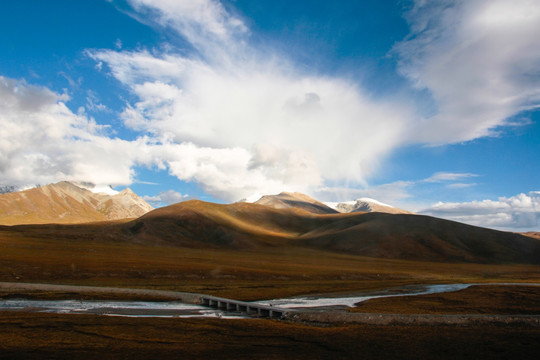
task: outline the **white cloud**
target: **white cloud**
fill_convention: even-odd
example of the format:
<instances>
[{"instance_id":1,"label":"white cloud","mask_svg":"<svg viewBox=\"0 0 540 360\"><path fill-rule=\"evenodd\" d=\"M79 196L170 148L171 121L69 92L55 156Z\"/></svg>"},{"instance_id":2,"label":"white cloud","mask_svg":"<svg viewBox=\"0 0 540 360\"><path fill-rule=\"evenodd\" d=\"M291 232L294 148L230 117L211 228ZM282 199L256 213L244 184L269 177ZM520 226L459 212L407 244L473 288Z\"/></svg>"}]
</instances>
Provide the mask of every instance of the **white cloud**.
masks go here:
<instances>
[{"instance_id":1,"label":"white cloud","mask_svg":"<svg viewBox=\"0 0 540 360\"><path fill-rule=\"evenodd\" d=\"M204 49L200 54L190 56L141 50L132 52L107 50L88 51L89 56L108 67L112 74L138 97L138 101L126 105L123 115L125 125L150 135L161 143L178 145L189 144L191 151L185 156L195 156L193 162L199 162L198 154L211 152L220 156L205 156L205 166L194 167L199 173L187 177L197 182L214 196L224 198L226 184L231 185L228 190L242 198L251 196L250 189L266 194L275 191L312 189L325 181L347 179L353 184L365 184L366 178L375 172L388 153L406 140L400 137L412 116L409 106L392 101L375 100L364 90L345 78L328 77L302 73L286 59L273 55L270 50L250 47L245 38L247 31L242 22L228 12L218 1L184 2L133 0L135 9L149 15L159 24L175 29L199 50ZM207 173L207 168L223 168L223 153L240 157L236 160L228 160L228 177L237 180L216 182ZM179 169L174 159L165 158L162 164L171 165L169 172L185 180L186 168ZM218 37L225 45L215 44Z\"/></svg>"},{"instance_id":2,"label":"white cloud","mask_svg":"<svg viewBox=\"0 0 540 360\"><path fill-rule=\"evenodd\" d=\"M454 183L450 184L447 184L446 187L452 189L461 189L475 186L478 184L474 183Z\"/></svg>"},{"instance_id":3,"label":"white cloud","mask_svg":"<svg viewBox=\"0 0 540 360\"><path fill-rule=\"evenodd\" d=\"M540 106L540 79L537 74L540 69L540 44L537 37L540 32L540 8L536 0L482 0L452 1L448 0L430 1L417 0L414 7L407 15L412 31L407 40L396 45L394 49L400 56L400 71L417 85L430 91L438 107L437 114L415 124L408 135L409 141L440 144L471 140L483 136L496 134L497 126L515 124L510 118L522 111Z\"/></svg>"},{"instance_id":4,"label":"white cloud","mask_svg":"<svg viewBox=\"0 0 540 360\"><path fill-rule=\"evenodd\" d=\"M186 194L182 194L173 190L167 190L160 193L154 196L150 196L146 195L141 198L154 207L157 207L165 205L169 205L180 202L185 201L190 199L190 196Z\"/></svg>"},{"instance_id":5,"label":"white cloud","mask_svg":"<svg viewBox=\"0 0 540 360\"><path fill-rule=\"evenodd\" d=\"M169 26L175 29L179 32L189 37L189 40L194 43L199 41L193 32L200 32L213 35L222 39L232 38L234 31L245 32L247 29L241 20L233 16L226 11L220 2L209 0L127 0L140 12L145 11L150 13L154 12L157 16L156 20L165 26Z\"/></svg>"},{"instance_id":6,"label":"white cloud","mask_svg":"<svg viewBox=\"0 0 540 360\"><path fill-rule=\"evenodd\" d=\"M383 158L396 143L401 143L400 133L405 125L407 110L396 104L380 103L371 99L354 85L342 79L303 76L299 74L284 72L281 67L270 64L248 64L240 62L232 69L219 69L202 62L171 55L156 56L146 52L133 53L129 52L100 51L90 54L97 60L107 63L118 80L124 82L138 97L140 101L126 107L123 116L126 125L159 136L165 136L176 143L189 142L205 147L254 149L253 157L259 156L256 150L260 143L291 154L301 152L313 159L326 179L338 179L349 178L360 182L377 168L378 162L374 159Z\"/></svg>"},{"instance_id":7,"label":"white cloud","mask_svg":"<svg viewBox=\"0 0 540 360\"><path fill-rule=\"evenodd\" d=\"M421 213L434 216L479 226L503 229L508 230L533 229L540 230L540 191L533 191L526 194L520 194L510 197L502 197L497 200L489 200L466 202L462 203L450 202L446 203L440 202L427 209L422 210Z\"/></svg>"},{"instance_id":8,"label":"white cloud","mask_svg":"<svg viewBox=\"0 0 540 360\"><path fill-rule=\"evenodd\" d=\"M228 12L219 1L209 0L127 0L137 12L145 16L145 20L151 19L164 27L172 28L185 37L195 49L205 56L220 56L240 49L238 40L246 33L247 29L242 20Z\"/></svg>"},{"instance_id":9,"label":"white cloud","mask_svg":"<svg viewBox=\"0 0 540 360\"><path fill-rule=\"evenodd\" d=\"M412 196L409 191L417 182L411 181L396 181L396 182L374 186L368 188L362 189L346 187L321 187L314 192L314 196L318 199L325 202L337 202L349 201L361 198L370 198L396 206L403 203ZM406 207L405 208L410 209L410 207Z\"/></svg>"},{"instance_id":10,"label":"white cloud","mask_svg":"<svg viewBox=\"0 0 540 360\"><path fill-rule=\"evenodd\" d=\"M348 189L367 184L367 179L376 172L388 154L405 144L418 143L441 144L468 140L493 133L495 126L511 122L508 118L523 110L538 106L540 99L538 71L540 50L536 36L540 31L538 7L528 0L516 0L509 9L503 0L439 1L434 2L418 1L408 16L412 32L410 37L396 46L402 72L418 86L430 90L438 107L437 114L426 119L415 118L413 109L399 101L373 98L368 91L346 78L308 73L270 49L250 46L248 28L240 17L227 10L218 0L128 0L140 17L178 32L196 51L187 47L181 52L140 50L90 50L86 53L96 61L96 70L107 70L136 96L136 101L126 104L122 116L125 125L142 133L139 139L131 141L109 138L105 130L83 112L75 114L66 107L67 96L3 78L0 84L0 113L3 125L0 134L0 171L7 181L19 184L26 179L33 183L68 178L97 183L128 184L132 181L134 165L155 164L182 180L195 182L211 195L229 201L252 196L291 190L323 195L327 201L360 197L371 197L390 203L410 197L407 191L413 182L399 182L366 189ZM465 183L472 173L439 173L423 181L442 183L455 189L474 185ZM96 97L88 96L87 109L95 111L106 110ZM347 190L323 187L331 183L347 184Z\"/></svg>"},{"instance_id":11,"label":"white cloud","mask_svg":"<svg viewBox=\"0 0 540 360\"><path fill-rule=\"evenodd\" d=\"M198 50L198 54L180 55L167 52L98 50L87 53L99 63L106 64L113 75L137 96L137 102L126 105L123 116L126 126L145 132L165 143L176 144L189 143L191 147L219 153L242 154L235 166L229 166L229 177L237 179L256 178L255 186L247 186L242 193L236 182L223 182L218 187L206 172L188 177L198 182L214 196L223 197L229 183L233 192L249 198L248 188L257 188L269 194L278 183L287 188L312 176L317 177L302 187L314 192L316 184L347 181L353 187L367 184L366 180L378 170L386 155L405 144L416 143L442 144L469 140L492 133L495 127L509 122L508 118L522 110L536 106L540 101L539 81L526 75L539 69L540 50L535 39L537 31L536 12L527 10L530 3L524 0L518 1L511 13L498 10L505 2L481 0L466 2L458 1L419 2L407 15L412 32L409 38L396 46L395 51L399 54L401 71L418 86L430 89L439 111L428 119L415 118L411 109L401 103L384 99L375 99L356 84L343 78L313 75L297 70L294 64L269 49L250 46L246 25L217 1L130 0L136 11L162 26L174 29ZM441 173L426 181L437 182L462 180L474 174ZM488 19L507 15L510 22L523 15L526 19L510 27ZM223 168L219 157L206 157L208 167ZM171 173L183 179L185 170L171 169ZM465 187L465 182L447 185L454 189ZM304 167L292 172L294 162L302 163ZM196 167L201 173L205 167Z\"/></svg>"},{"instance_id":12,"label":"white cloud","mask_svg":"<svg viewBox=\"0 0 540 360\"><path fill-rule=\"evenodd\" d=\"M462 173L442 172L438 172L422 181L426 182L431 183L436 183L449 181L453 181L465 179L478 176L478 175L470 173Z\"/></svg>"},{"instance_id":13,"label":"white cloud","mask_svg":"<svg viewBox=\"0 0 540 360\"><path fill-rule=\"evenodd\" d=\"M316 168L310 161L303 158L301 154L291 153L287 157L278 171L265 167L251 168L251 152L242 148L220 148L202 147L189 143L167 143L148 147L151 157L162 162L162 166L169 169L169 173L184 181L193 181L199 184L204 191L226 201L236 201L242 198L255 194L277 193L283 191L307 191L310 187L319 185L320 178Z\"/></svg>"},{"instance_id":14,"label":"white cloud","mask_svg":"<svg viewBox=\"0 0 540 360\"><path fill-rule=\"evenodd\" d=\"M70 99L65 95L59 95L47 89L0 76L0 164L0 173L4 184L22 186L38 183L44 184L61 180L88 181L97 184L130 184L132 176L132 168L136 161L134 150L141 144L128 142L118 139L112 139L102 134L105 128L83 114L75 114L68 109L64 102Z\"/></svg>"}]
</instances>

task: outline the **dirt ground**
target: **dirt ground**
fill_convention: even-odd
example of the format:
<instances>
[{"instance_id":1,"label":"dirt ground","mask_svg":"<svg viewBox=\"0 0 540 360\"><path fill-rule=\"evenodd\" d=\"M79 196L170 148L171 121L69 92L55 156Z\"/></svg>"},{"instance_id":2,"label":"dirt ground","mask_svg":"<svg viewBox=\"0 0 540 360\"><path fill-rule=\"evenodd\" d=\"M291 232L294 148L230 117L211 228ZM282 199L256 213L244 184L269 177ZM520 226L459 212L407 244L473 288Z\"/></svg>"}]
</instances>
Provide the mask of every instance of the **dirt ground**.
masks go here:
<instances>
[{"instance_id":1,"label":"dirt ground","mask_svg":"<svg viewBox=\"0 0 540 360\"><path fill-rule=\"evenodd\" d=\"M532 326L516 326L512 327L492 325L446 326L415 326L337 325L325 327L268 320L180 319L107 317L84 315L65 315L17 312L0 312L0 359L167 359L352 359L356 358L371 359L457 359L535 359L540 349L540 328Z\"/></svg>"}]
</instances>

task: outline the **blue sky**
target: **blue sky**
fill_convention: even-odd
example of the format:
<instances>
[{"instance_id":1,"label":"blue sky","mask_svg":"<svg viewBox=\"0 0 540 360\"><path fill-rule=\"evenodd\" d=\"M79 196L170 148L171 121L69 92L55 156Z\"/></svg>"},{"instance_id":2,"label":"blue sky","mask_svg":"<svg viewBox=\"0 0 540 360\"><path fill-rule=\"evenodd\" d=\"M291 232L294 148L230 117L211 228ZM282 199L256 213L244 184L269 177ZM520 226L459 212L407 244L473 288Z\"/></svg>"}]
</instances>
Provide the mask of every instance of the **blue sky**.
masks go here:
<instances>
[{"instance_id":1,"label":"blue sky","mask_svg":"<svg viewBox=\"0 0 540 360\"><path fill-rule=\"evenodd\" d=\"M192 198L225 203L285 191L301 191L324 201L342 201L368 196L406 209L483 226L519 231L540 230L540 155L540 41L540 3L530 0L509 2L503 0L439 1L316 1L118 0L40 1L22 0L2 3L0 19L0 139L0 185L28 186L65 180L88 181L121 189L128 186L157 206Z\"/></svg>"}]
</instances>

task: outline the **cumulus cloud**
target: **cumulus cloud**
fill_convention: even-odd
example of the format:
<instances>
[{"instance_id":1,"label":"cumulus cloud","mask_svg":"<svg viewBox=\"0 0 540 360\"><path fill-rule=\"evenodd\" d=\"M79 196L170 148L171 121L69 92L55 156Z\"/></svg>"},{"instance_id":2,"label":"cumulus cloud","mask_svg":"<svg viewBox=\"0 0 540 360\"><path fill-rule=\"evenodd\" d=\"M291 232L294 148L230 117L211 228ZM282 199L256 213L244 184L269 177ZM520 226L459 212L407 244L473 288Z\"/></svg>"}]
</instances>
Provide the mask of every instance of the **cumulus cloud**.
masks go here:
<instances>
[{"instance_id":1,"label":"cumulus cloud","mask_svg":"<svg viewBox=\"0 0 540 360\"><path fill-rule=\"evenodd\" d=\"M110 184L115 185L131 183L133 172L132 168L136 162L136 157L132 155L139 144L118 139L112 139L103 134L103 127L83 114L75 114L64 104L69 99L67 95L58 94L44 88L0 76L0 163L0 171L3 183L18 186L39 183L49 183L64 179L78 181L88 181L98 184Z\"/></svg>"},{"instance_id":2,"label":"cumulus cloud","mask_svg":"<svg viewBox=\"0 0 540 360\"><path fill-rule=\"evenodd\" d=\"M312 189L327 180L349 179L353 184L365 184L367 177L375 171L384 157L398 144L403 143L402 132L412 117L408 106L395 102L374 99L364 90L345 78L319 76L298 71L291 62L266 50L252 47L246 40L247 29L241 20L229 12L217 1L184 1L132 0L131 4L158 24L174 29L200 51L189 55L143 50L133 51L95 50L86 52L97 62L108 66L110 73L136 95L137 101L126 105L122 117L126 126L151 135L161 143L181 145L178 150L198 163L200 154L205 154L206 166L195 166L196 173L191 174L175 160L173 152L163 162L176 177L195 180L213 195L222 198L228 192L240 194L240 198L254 195L247 191L256 189L263 194L288 189ZM225 156L238 156L226 161L229 180L214 181L207 168L223 168Z\"/></svg>"},{"instance_id":3,"label":"cumulus cloud","mask_svg":"<svg viewBox=\"0 0 540 360\"><path fill-rule=\"evenodd\" d=\"M90 55L97 60L108 64L112 73L138 96L139 101L126 107L123 115L125 125L160 136L166 136L175 143L190 142L201 147L224 148L239 147L252 150L255 164L260 153L260 144L277 149L285 155L281 157L287 161L301 153L320 170L326 179L350 178L361 182L377 165L375 159L384 157L389 151L391 145L401 141L399 135L404 126L403 116L408 112L398 105L392 106L372 100L353 84L341 79L316 77L284 72L280 67L273 64L247 64L241 61L232 68L223 69L177 55L156 55L145 52L98 51Z\"/></svg>"},{"instance_id":4,"label":"cumulus cloud","mask_svg":"<svg viewBox=\"0 0 540 360\"><path fill-rule=\"evenodd\" d=\"M137 140L127 141L107 136L106 130L83 112L75 114L66 107L67 96L5 78L0 83L0 113L4 124L0 137L0 170L7 180L18 185L24 180L44 183L63 178L111 184L129 184L133 179L135 165L155 165L182 180L195 182L210 195L227 201L288 190L324 195L326 201L358 197L371 197L392 203L392 199L406 199L409 182L401 182L362 190L330 188L328 184L348 184L350 189L367 184L367 179L377 171L388 154L406 144L443 144L469 140L494 133L497 126L510 123L510 118L521 111L536 107L540 104L539 68L540 50L536 36L540 31L540 13L532 0L515 0L510 7L505 0L440 1L428 2L418 0L407 16L411 29L411 36L395 46L400 71L418 87L429 90L437 106L436 113L419 120L406 101L375 98L368 91L347 78L309 73L270 49L250 44L249 31L244 21L217 0L127 0L139 20L176 31L185 41L181 54L163 46L164 51L141 49L129 51L122 48L86 51L100 71L107 71L133 94L135 100L126 104L121 115L124 125L141 133ZM455 189L471 186L466 180L474 174L439 173L424 181L444 184ZM94 111L108 110L89 92L87 108Z\"/></svg>"},{"instance_id":5,"label":"cumulus cloud","mask_svg":"<svg viewBox=\"0 0 540 360\"><path fill-rule=\"evenodd\" d=\"M198 183L204 191L226 201L235 201L255 194L259 195L284 191L306 191L312 186L318 185L320 180L318 173L311 173L313 165L299 154L292 153L285 161L279 172L267 173L273 170L266 167L251 168L251 161L252 157L250 151L239 147L233 148L221 148L203 147L184 142L180 144L174 143L166 143L148 146L149 156L156 161L164 168L168 168L170 174L175 176L181 180Z\"/></svg>"},{"instance_id":6,"label":"cumulus cloud","mask_svg":"<svg viewBox=\"0 0 540 360\"><path fill-rule=\"evenodd\" d=\"M427 209L422 210L421 213L479 226L511 230L528 229L540 229L540 191L533 191L526 194L520 194L510 197L502 197L497 200L488 200L459 203L451 202L440 202Z\"/></svg>"},{"instance_id":7,"label":"cumulus cloud","mask_svg":"<svg viewBox=\"0 0 540 360\"><path fill-rule=\"evenodd\" d=\"M137 101L126 106L122 116L126 125L172 144L187 144L198 152L228 153L240 156L229 176L240 181L214 183L204 167L195 167L202 173L187 177L201 183L212 195L220 197L228 191L240 193L241 178L257 179L257 187L268 193L279 183L287 188L304 180L309 182L302 187L314 191L319 184L346 180L354 187L367 184L366 180L379 168L386 155L405 144L418 143L443 144L469 140L492 134L497 126L511 123L509 117L540 104L539 79L529 76L539 69L540 50L536 39L540 15L528 0L516 1L508 11L503 0L416 2L414 8L406 15L411 27L410 37L395 46L394 53L398 55L400 71L418 87L429 89L437 106L437 113L424 119L418 119L406 105L386 99L374 99L363 89L347 79L306 73L297 69L288 59L249 43L249 32L243 21L217 1L129 0L135 10L158 25L176 30L198 52L178 54L168 52L97 50L87 52L98 63L106 64L113 75L137 96ZM425 181L439 182L463 180L473 174L441 174ZM210 167L222 168L220 157L206 157ZM174 167L169 171L183 180L185 169ZM447 185L454 188L473 186L462 181ZM295 162L302 166L293 171ZM246 189L241 197L250 196Z\"/></svg>"},{"instance_id":8,"label":"cumulus cloud","mask_svg":"<svg viewBox=\"0 0 540 360\"><path fill-rule=\"evenodd\" d=\"M540 9L536 0L516 0L511 2L504 0L444 0L430 1L416 0L413 8L405 15L411 27L411 33L406 40L396 45L394 50L400 57L400 71L419 88L427 89L432 95L437 107L436 113L417 123L408 135L409 141L436 144L459 142L496 134L498 126L516 123L511 118L520 112L540 106L540 80L538 73L540 66L540 44L537 37L540 32Z\"/></svg>"},{"instance_id":9,"label":"cumulus cloud","mask_svg":"<svg viewBox=\"0 0 540 360\"><path fill-rule=\"evenodd\" d=\"M145 195L141 198L154 207L164 206L165 205L169 205L180 202L185 201L190 199L190 196L186 194L182 194L173 190L169 190L158 193L160 194L152 196Z\"/></svg>"}]
</instances>

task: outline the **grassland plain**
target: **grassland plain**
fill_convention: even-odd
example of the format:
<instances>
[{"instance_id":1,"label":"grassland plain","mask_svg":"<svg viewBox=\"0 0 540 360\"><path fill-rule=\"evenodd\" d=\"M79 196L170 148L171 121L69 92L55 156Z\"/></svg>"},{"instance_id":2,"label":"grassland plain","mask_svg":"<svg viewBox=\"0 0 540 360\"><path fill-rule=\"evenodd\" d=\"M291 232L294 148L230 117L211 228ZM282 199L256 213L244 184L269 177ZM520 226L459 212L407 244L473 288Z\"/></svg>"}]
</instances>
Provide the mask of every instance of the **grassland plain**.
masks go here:
<instances>
[{"instance_id":1,"label":"grassland plain","mask_svg":"<svg viewBox=\"0 0 540 360\"><path fill-rule=\"evenodd\" d=\"M271 320L178 319L105 317L84 315L64 315L37 313L0 312L0 359L201 359L205 358L222 359L443 359L537 359L540 331L538 327L523 326L510 328L496 325L436 326L409 326L398 325L382 326L361 324L321 326L282 322Z\"/></svg>"},{"instance_id":2,"label":"grassland plain","mask_svg":"<svg viewBox=\"0 0 540 360\"><path fill-rule=\"evenodd\" d=\"M0 281L104 286L170 290L204 293L241 300L259 300L297 295L374 290L410 284L516 282L540 283L540 267L527 249L538 250L538 240L476 229L409 215L393 217L352 214L319 216L293 210L284 211L249 205L217 206L197 202L150 213L137 220L75 225L44 225L0 227ZM540 342L540 328L529 325L474 324L433 326L396 324L390 325L289 323L270 320L178 319L104 317L85 315L63 315L17 312L0 312L0 358L77 358L81 359L108 358L148 359L155 358L359 358L536 358ZM466 292L470 306L496 310L521 311L519 307L492 304L488 290L482 295ZM79 298L80 293L0 293L0 297ZM329 245L340 233L350 243L355 235L367 248L336 248ZM517 298L499 295L511 302L520 301L527 303L527 311L534 311L539 294L531 290ZM426 304L407 309L392 302L383 304L386 312L415 313L429 308ZM427 300L434 307L449 311L455 299L444 298ZM380 229L386 245L381 247L377 258L376 235ZM482 254L484 250L494 255L494 261L486 261ZM454 256L447 261L440 260L448 249ZM404 227L410 230L401 237L397 236ZM400 248L400 252L390 251L390 245ZM102 294L90 295L86 298L103 298ZM519 262L508 261L509 257L524 260ZM467 231L474 233L471 241Z\"/></svg>"},{"instance_id":3,"label":"grassland plain","mask_svg":"<svg viewBox=\"0 0 540 360\"><path fill-rule=\"evenodd\" d=\"M426 262L405 260L373 258L291 246L241 250L188 248L175 246L115 241L100 236L101 227L96 226L93 236L85 236L85 232L73 233L74 229L70 227L68 232L62 232L67 228L62 226L47 228L49 232L41 231L45 227L0 227L0 281L11 281L148 288L204 293L243 300L256 300L304 294L376 289L413 283L540 282L539 266L526 264L485 264Z\"/></svg>"},{"instance_id":4,"label":"grassland plain","mask_svg":"<svg viewBox=\"0 0 540 360\"><path fill-rule=\"evenodd\" d=\"M367 359L409 358L468 359L535 359L540 348L540 328L528 325L475 324L459 325L393 325L288 323L265 320L181 319L131 318L14 312L1 312L0 317L0 359L153 359L157 358L276 359L348 359L361 357ZM4 229L0 234L0 259L2 280L162 289L206 293L245 300L265 299L303 294L371 290L414 283L497 282L540 282L539 266L518 264L466 264L380 259L293 247L256 250L195 249L158 245L133 244L103 240L57 237L30 236ZM82 296L71 293L3 293L2 297L69 298L107 298L100 294ZM482 295L462 296L459 304L472 304L481 314L493 307L488 288ZM403 302L389 301L373 311L424 313L430 306L410 302L408 310L403 310ZM443 297L427 301L433 307L452 314L456 299ZM517 293L519 297L510 300L529 304L528 310L535 311L539 293ZM508 312L511 306L500 305L495 311Z\"/></svg>"}]
</instances>

